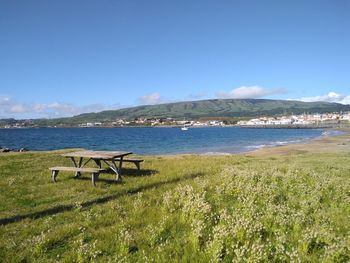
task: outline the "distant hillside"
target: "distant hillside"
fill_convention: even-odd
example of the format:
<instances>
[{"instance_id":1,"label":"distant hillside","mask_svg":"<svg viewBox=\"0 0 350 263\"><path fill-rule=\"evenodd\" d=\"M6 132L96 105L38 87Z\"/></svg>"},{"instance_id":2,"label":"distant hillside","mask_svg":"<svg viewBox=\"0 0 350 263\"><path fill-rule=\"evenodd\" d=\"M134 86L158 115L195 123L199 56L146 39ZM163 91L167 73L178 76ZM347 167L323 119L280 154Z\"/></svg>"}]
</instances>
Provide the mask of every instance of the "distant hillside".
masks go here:
<instances>
[{"instance_id":1,"label":"distant hillside","mask_svg":"<svg viewBox=\"0 0 350 263\"><path fill-rule=\"evenodd\" d=\"M12 118L9 118L5 119L0 119L0 125L3 124L11 124L16 123L16 120Z\"/></svg>"},{"instance_id":2,"label":"distant hillside","mask_svg":"<svg viewBox=\"0 0 350 263\"><path fill-rule=\"evenodd\" d=\"M51 124L60 123L73 124L85 122L105 121L109 121L121 118L125 119L144 118L157 118L194 119L206 117L244 117L271 116L285 114L301 114L305 112L310 113L322 113L331 112L350 111L350 105L344 105L336 103L320 102L307 102L283 100L249 99L215 99L213 100L191 101L134 107L116 110L104 111L97 113L88 113L79 115L69 118L64 118L49 120L38 120L38 124Z\"/></svg>"}]
</instances>

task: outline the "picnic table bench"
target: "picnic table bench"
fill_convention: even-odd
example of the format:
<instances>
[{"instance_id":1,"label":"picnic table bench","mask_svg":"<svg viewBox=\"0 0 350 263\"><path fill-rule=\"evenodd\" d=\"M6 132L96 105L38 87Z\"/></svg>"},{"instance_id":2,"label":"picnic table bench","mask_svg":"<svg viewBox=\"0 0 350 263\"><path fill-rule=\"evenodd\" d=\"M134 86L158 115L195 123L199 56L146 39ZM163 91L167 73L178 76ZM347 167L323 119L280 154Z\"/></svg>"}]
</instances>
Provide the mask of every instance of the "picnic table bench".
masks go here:
<instances>
[{"instance_id":1,"label":"picnic table bench","mask_svg":"<svg viewBox=\"0 0 350 263\"><path fill-rule=\"evenodd\" d=\"M62 156L69 158L72 160L74 166L70 167L60 166L48 168L52 171L52 181L56 183L56 178L60 170L61 171L71 171L75 172L75 176L79 177L83 171L84 172L91 173L92 185L95 186L95 181L97 180L100 173L107 170L102 168L102 163L107 164L109 169L115 173L117 182L122 180L121 173L122 166L123 162L127 162L134 163L139 171L140 169L140 163L145 160L139 159L124 159L125 156L132 154L131 152L109 151L96 151L84 150L82 151L72 152L70 153L62 154ZM83 167L91 161L93 161L97 166L97 168L87 168ZM116 162L120 162L118 166Z\"/></svg>"},{"instance_id":2,"label":"picnic table bench","mask_svg":"<svg viewBox=\"0 0 350 263\"><path fill-rule=\"evenodd\" d=\"M143 159L124 159L122 160L123 164L125 162L134 163L137 169L140 170L140 163L144 161ZM113 160L117 161L121 161L120 160L119 158L117 158Z\"/></svg>"},{"instance_id":3,"label":"picnic table bench","mask_svg":"<svg viewBox=\"0 0 350 263\"><path fill-rule=\"evenodd\" d=\"M61 166L57 167L53 167L49 168L52 172L52 181L55 182L56 182L56 178L60 170L61 171L67 171L80 172L78 173L84 172L91 173L92 185L95 186L96 186L95 181L97 180L100 173L101 172L105 171L107 169L92 168L66 167Z\"/></svg>"}]
</instances>

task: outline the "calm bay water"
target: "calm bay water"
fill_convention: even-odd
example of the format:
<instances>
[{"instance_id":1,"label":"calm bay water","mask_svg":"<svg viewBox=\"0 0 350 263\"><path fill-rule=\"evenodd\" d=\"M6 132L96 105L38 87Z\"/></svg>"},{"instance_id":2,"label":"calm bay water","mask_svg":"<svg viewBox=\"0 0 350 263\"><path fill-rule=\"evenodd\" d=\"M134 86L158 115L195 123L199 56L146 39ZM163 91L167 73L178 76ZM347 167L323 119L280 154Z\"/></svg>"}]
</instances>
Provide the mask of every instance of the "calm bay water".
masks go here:
<instances>
[{"instance_id":1,"label":"calm bay water","mask_svg":"<svg viewBox=\"0 0 350 263\"><path fill-rule=\"evenodd\" d=\"M248 151L263 147L281 145L306 141L321 135L323 131L320 129L255 129L231 127L211 128L191 128L187 131L183 131L179 128L52 128L6 129L0 129L0 146L12 148L26 148L30 150L49 150L69 148L81 148L99 150L122 150L131 151L138 154L164 154L187 153L235 153Z\"/></svg>"}]
</instances>

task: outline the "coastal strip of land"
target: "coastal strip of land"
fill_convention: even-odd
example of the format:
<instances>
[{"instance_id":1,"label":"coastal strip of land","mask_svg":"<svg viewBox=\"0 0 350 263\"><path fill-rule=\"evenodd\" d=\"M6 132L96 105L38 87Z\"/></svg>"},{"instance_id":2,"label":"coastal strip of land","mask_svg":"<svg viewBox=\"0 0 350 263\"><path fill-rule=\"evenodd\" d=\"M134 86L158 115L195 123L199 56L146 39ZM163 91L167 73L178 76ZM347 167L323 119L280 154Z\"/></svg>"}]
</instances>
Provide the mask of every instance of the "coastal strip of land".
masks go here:
<instances>
[{"instance_id":1,"label":"coastal strip of land","mask_svg":"<svg viewBox=\"0 0 350 263\"><path fill-rule=\"evenodd\" d=\"M340 135L331 136L325 135L306 142L305 143L282 145L284 146L267 147L263 148L247 153L248 155L253 156L259 156L282 155L304 154L307 153L339 153L350 152L350 129L347 128L335 130L340 132Z\"/></svg>"},{"instance_id":2,"label":"coastal strip of land","mask_svg":"<svg viewBox=\"0 0 350 263\"><path fill-rule=\"evenodd\" d=\"M78 178L74 178L74 173L62 172L57 178L57 183L51 183L49 167L59 165L66 166L72 163L60 155L71 150L0 153L0 253L2 262L180 262L258 262L350 262L349 236L350 232L349 212L350 172L350 134L346 131L343 135L322 137L303 144L297 144L261 149L250 153L220 156L190 155L155 156L139 156L145 160L139 171L131 165L126 164L122 183L114 181L114 174L100 174L96 187L91 187L90 176L85 174Z\"/></svg>"}]
</instances>

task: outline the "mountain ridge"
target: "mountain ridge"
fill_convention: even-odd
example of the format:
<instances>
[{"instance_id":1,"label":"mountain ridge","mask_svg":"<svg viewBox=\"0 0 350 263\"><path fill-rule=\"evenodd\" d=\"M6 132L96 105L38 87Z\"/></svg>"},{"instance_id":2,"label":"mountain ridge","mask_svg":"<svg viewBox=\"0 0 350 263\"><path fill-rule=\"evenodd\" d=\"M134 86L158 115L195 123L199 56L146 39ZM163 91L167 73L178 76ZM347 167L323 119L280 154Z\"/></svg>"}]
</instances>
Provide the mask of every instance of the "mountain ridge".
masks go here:
<instances>
[{"instance_id":1,"label":"mountain ridge","mask_svg":"<svg viewBox=\"0 0 350 263\"><path fill-rule=\"evenodd\" d=\"M114 110L108 110L95 113L85 113L70 117L54 119L43 119L35 121L42 124L45 123L51 124L58 123L76 123L102 121L112 121L118 119L155 118L192 119L221 117L232 118L254 117L265 116L276 116L286 114L319 113L340 112L350 111L350 106L332 102L304 102L293 100L250 99L208 99L210 100L188 101L167 103L152 105L144 105Z\"/></svg>"}]
</instances>

